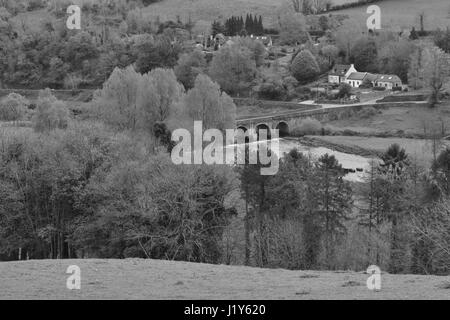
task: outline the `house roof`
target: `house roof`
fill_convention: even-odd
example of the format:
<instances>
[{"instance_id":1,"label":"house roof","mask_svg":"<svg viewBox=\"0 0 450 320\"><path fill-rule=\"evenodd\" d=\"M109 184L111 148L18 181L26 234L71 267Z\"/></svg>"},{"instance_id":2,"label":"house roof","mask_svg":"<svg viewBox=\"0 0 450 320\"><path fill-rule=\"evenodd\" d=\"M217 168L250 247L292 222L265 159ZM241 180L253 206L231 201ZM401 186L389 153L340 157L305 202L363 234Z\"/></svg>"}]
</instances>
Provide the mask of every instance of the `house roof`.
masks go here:
<instances>
[{"instance_id":1,"label":"house roof","mask_svg":"<svg viewBox=\"0 0 450 320\"><path fill-rule=\"evenodd\" d=\"M369 81L373 82L371 81L376 81L378 77L378 75L376 74L367 73L366 77Z\"/></svg>"},{"instance_id":2,"label":"house roof","mask_svg":"<svg viewBox=\"0 0 450 320\"><path fill-rule=\"evenodd\" d=\"M347 79L348 80L359 80L361 81L366 77L367 73L365 72L354 72L352 73L351 73Z\"/></svg>"},{"instance_id":3,"label":"house roof","mask_svg":"<svg viewBox=\"0 0 450 320\"><path fill-rule=\"evenodd\" d=\"M346 65L336 64L329 73L329 75L341 76L345 76L345 75L347 72L351 67L351 65Z\"/></svg>"},{"instance_id":4,"label":"house roof","mask_svg":"<svg viewBox=\"0 0 450 320\"><path fill-rule=\"evenodd\" d=\"M378 74L377 77L376 81L379 82L386 82L395 83L402 82L400 78L396 75L390 75L382 74Z\"/></svg>"}]
</instances>

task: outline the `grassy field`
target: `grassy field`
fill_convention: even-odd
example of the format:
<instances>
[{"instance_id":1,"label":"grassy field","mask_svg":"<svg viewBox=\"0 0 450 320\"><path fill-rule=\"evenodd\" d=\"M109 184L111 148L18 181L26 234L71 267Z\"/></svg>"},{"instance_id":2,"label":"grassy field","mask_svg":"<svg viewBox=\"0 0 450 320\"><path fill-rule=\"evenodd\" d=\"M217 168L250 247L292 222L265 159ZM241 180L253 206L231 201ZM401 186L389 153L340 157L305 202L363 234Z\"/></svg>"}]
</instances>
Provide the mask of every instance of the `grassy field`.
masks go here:
<instances>
[{"instance_id":1,"label":"grassy field","mask_svg":"<svg viewBox=\"0 0 450 320\"><path fill-rule=\"evenodd\" d=\"M432 145L431 141L419 139L388 138L363 137L349 136L315 136L315 140L321 140L329 143L352 147L357 147L382 152L386 151L389 146L395 143L399 144L408 154L411 159L417 160L417 163L425 167L429 167L433 159ZM446 146L449 146L449 142L445 142L440 146L440 150Z\"/></svg>"},{"instance_id":2,"label":"grassy field","mask_svg":"<svg viewBox=\"0 0 450 320\"><path fill-rule=\"evenodd\" d=\"M151 20L156 20L158 16L161 21L168 20L176 20L178 16L182 21L187 21L190 17L196 24L196 33L209 29L213 20L224 19L232 15L243 15L250 13L262 15L266 27L273 27L277 25L278 13L278 8L289 0L171 0L163 0L147 7L142 10L143 15ZM427 30L450 26L450 3L446 0L387 0L376 4L381 7L382 27L409 29L414 25L419 28L419 13L425 12L425 26ZM46 9L22 13L13 19L17 28L21 30L22 24L28 25L28 31L33 30L42 23L53 18ZM334 12L331 14L345 14L364 25L369 15L366 12L367 7L363 6ZM334 5L356 1L354 0L333 0Z\"/></svg>"},{"instance_id":3,"label":"grassy field","mask_svg":"<svg viewBox=\"0 0 450 320\"><path fill-rule=\"evenodd\" d=\"M432 109L421 106L416 106L412 104L408 107L395 107L383 110L381 113L369 118L358 118L357 116L346 119L332 121L327 123L330 127L342 130L347 129L358 132L365 133L395 132L402 129L405 133L425 135L435 131L441 131L442 127L450 134L450 103L448 102Z\"/></svg>"},{"instance_id":4,"label":"grassy field","mask_svg":"<svg viewBox=\"0 0 450 320\"><path fill-rule=\"evenodd\" d=\"M266 26L274 26L277 22L277 8L287 0L229 0L225 1L221 0L164 0L164 1L153 4L143 10L144 14L154 20L158 15L162 20L169 19L176 19L177 15L182 19L186 19L190 16L200 29L209 26L212 20L225 18L231 15L240 15L248 13L254 13L263 15ZM419 13L425 12L425 27L427 30L439 27L443 28L450 25L450 3L446 0L388 0L376 4L381 8L382 27L409 29L414 25L419 27ZM365 24L365 22L369 16L366 12L367 6L354 8L333 12L333 14L346 14L351 18ZM334 0L333 3L338 4L353 2L355 0Z\"/></svg>"},{"instance_id":5,"label":"grassy field","mask_svg":"<svg viewBox=\"0 0 450 320\"><path fill-rule=\"evenodd\" d=\"M382 274L382 289L377 292L368 290L366 284L368 275L362 272L334 272L273 270L244 267L237 267L150 260L131 259L127 260L53 260L17 262L0 262L0 299L201 299L224 299L228 300L245 299L417 299L450 299L450 277ZM65 272L70 265L78 265L81 270L81 290L68 290L65 285L69 275Z\"/></svg>"},{"instance_id":6,"label":"grassy field","mask_svg":"<svg viewBox=\"0 0 450 320\"><path fill-rule=\"evenodd\" d=\"M290 0L197 0L165 0L152 4L143 10L144 15L154 20L158 15L161 20L176 20L178 15L182 20L187 20L190 15L197 27L201 30L204 28L209 28L213 20L225 19L233 15L245 15L251 13L264 16L264 22L266 27L273 27L277 22L277 8ZM334 5L356 1L354 0L333 0Z\"/></svg>"},{"instance_id":7,"label":"grassy field","mask_svg":"<svg viewBox=\"0 0 450 320\"><path fill-rule=\"evenodd\" d=\"M419 13L425 13L424 25L426 30L433 30L437 28L445 29L446 26L450 26L450 2L447 0L386 0L377 4L381 9L381 22L383 28L397 28L410 30L412 26L416 26L416 30L420 27L419 20ZM352 19L364 24L369 16L366 12L367 7L358 7L335 12L341 14L346 14Z\"/></svg>"}]
</instances>

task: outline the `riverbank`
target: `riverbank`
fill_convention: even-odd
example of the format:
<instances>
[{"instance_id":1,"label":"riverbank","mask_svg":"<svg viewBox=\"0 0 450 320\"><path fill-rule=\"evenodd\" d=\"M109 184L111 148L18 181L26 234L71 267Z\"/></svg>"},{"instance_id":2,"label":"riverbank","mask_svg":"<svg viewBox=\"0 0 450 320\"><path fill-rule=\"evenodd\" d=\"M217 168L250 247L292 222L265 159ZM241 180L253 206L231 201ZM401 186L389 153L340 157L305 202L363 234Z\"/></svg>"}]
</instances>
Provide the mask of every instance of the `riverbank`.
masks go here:
<instances>
[{"instance_id":1,"label":"riverbank","mask_svg":"<svg viewBox=\"0 0 450 320\"><path fill-rule=\"evenodd\" d=\"M397 144L404 148L410 159L414 161L425 168L429 167L434 157L434 153L439 154L440 151L450 146L450 142L445 140L441 140L434 146L432 140L420 139L393 138L363 137L359 136L309 136L302 139L302 143L306 144L308 143L312 146L319 146L342 152L368 157L379 157L393 144Z\"/></svg>"},{"instance_id":2,"label":"riverbank","mask_svg":"<svg viewBox=\"0 0 450 320\"><path fill-rule=\"evenodd\" d=\"M302 137L290 137L284 138L285 140L298 142L305 146L313 148L317 148L321 147L344 153L355 155L368 158L377 158L381 156L382 152L354 145L349 145L338 143L331 142L321 138L328 137L326 136L306 136Z\"/></svg>"}]
</instances>

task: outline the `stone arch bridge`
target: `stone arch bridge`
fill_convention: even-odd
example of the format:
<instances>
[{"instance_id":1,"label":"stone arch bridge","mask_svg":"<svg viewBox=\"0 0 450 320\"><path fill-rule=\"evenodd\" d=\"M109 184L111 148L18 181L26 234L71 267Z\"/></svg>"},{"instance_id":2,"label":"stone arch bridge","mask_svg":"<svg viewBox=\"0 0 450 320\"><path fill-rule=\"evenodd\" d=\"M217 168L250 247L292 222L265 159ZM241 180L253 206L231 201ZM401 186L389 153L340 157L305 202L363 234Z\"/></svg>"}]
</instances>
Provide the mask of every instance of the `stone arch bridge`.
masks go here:
<instances>
[{"instance_id":1,"label":"stone arch bridge","mask_svg":"<svg viewBox=\"0 0 450 320\"><path fill-rule=\"evenodd\" d=\"M288 136L293 128L297 127L304 118L314 118L321 121L325 115L337 109L342 110L342 107L334 108L323 108L319 105L318 105L312 109L304 110L305 109L300 110L283 112L272 115L261 116L240 118L236 121L236 125L237 129L241 129L245 132L249 130L256 133L260 130L264 129L270 132L274 129L278 129L280 137Z\"/></svg>"}]
</instances>

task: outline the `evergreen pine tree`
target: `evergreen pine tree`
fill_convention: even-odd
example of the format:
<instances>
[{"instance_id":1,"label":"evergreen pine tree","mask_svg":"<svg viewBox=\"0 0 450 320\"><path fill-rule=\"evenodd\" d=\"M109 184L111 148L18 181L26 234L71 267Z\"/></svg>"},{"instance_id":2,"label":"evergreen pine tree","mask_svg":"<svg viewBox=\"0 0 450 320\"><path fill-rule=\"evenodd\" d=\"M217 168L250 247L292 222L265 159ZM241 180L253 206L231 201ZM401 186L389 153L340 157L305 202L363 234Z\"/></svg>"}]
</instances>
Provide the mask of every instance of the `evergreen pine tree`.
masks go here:
<instances>
[{"instance_id":1,"label":"evergreen pine tree","mask_svg":"<svg viewBox=\"0 0 450 320\"><path fill-rule=\"evenodd\" d=\"M259 35L258 28L258 20L256 14L253 19L252 26L252 34Z\"/></svg>"},{"instance_id":2,"label":"evergreen pine tree","mask_svg":"<svg viewBox=\"0 0 450 320\"><path fill-rule=\"evenodd\" d=\"M249 35L251 33L250 26L250 17L248 13L246 16L245 25L245 29Z\"/></svg>"},{"instance_id":3,"label":"evergreen pine tree","mask_svg":"<svg viewBox=\"0 0 450 320\"><path fill-rule=\"evenodd\" d=\"M263 35L264 33L264 29L262 17L260 14L258 24L258 29L259 35Z\"/></svg>"}]
</instances>

